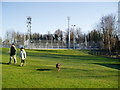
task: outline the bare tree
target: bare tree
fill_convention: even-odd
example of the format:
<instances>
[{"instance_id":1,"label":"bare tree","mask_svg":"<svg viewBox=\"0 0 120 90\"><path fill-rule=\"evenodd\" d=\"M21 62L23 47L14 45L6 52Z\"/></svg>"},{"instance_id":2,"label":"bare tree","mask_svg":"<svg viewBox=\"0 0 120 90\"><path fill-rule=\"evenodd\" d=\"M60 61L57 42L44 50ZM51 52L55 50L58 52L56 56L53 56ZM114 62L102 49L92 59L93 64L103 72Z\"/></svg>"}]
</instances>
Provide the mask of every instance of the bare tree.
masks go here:
<instances>
[{"instance_id":1,"label":"bare tree","mask_svg":"<svg viewBox=\"0 0 120 90\"><path fill-rule=\"evenodd\" d=\"M63 31L59 29L57 29L54 34L55 34L55 40L59 41L58 42L58 47L62 47L63 43Z\"/></svg>"},{"instance_id":2,"label":"bare tree","mask_svg":"<svg viewBox=\"0 0 120 90\"><path fill-rule=\"evenodd\" d=\"M100 24L99 22L96 29L91 31L88 35L89 46L96 47L94 46L98 46L103 50L99 50L103 52L102 53L100 52L102 54L107 55L111 55L109 56L113 55L117 55L118 57L120 49L119 47L120 45L118 38L117 29L117 19L115 15L111 14L110 15L104 16L100 19Z\"/></svg>"},{"instance_id":3,"label":"bare tree","mask_svg":"<svg viewBox=\"0 0 120 90\"><path fill-rule=\"evenodd\" d=\"M108 50L111 55L111 51L114 46L115 48L116 40L116 36L115 38L116 34L115 31L116 33L116 17L115 16L111 14L112 15L104 16L102 17L100 23L100 28L102 35L103 33L103 38L104 48L108 49Z\"/></svg>"}]
</instances>

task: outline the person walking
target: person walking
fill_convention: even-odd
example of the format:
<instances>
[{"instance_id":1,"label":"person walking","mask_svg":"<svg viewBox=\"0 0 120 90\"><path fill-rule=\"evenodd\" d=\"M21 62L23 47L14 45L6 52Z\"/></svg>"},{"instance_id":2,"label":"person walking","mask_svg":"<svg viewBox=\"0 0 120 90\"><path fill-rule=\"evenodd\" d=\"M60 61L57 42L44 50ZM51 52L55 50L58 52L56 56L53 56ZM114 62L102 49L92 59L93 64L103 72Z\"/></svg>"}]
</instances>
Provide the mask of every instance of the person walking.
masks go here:
<instances>
[{"instance_id":1,"label":"person walking","mask_svg":"<svg viewBox=\"0 0 120 90\"><path fill-rule=\"evenodd\" d=\"M26 59L26 52L22 46L20 49L20 55L21 61L20 66L25 66L26 64L25 57Z\"/></svg>"},{"instance_id":2,"label":"person walking","mask_svg":"<svg viewBox=\"0 0 120 90\"><path fill-rule=\"evenodd\" d=\"M12 58L14 59L14 64L18 63L17 62L16 57L16 53L17 51L15 46L14 43L11 45L10 52L10 59L8 64L11 64Z\"/></svg>"}]
</instances>

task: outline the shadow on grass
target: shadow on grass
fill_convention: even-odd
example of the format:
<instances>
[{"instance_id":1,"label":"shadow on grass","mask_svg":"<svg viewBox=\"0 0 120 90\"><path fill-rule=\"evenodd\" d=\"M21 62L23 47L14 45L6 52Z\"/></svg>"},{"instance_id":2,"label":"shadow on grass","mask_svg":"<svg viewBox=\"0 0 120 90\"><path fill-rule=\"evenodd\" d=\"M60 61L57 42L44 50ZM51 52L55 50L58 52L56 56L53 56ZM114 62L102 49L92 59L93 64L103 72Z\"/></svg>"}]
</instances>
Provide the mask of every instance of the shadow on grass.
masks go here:
<instances>
[{"instance_id":1,"label":"shadow on grass","mask_svg":"<svg viewBox=\"0 0 120 90\"><path fill-rule=\"evenodd\" d=\"M106 75L102 76L104 75L98 76L94 75L92 76L79 76L82 78L101 78L114 77L118 77L118 75Z\"/></svg>"},{"instance_id":2,"label":"shadow on grass","mask_svg":"<svg viewBox=\"0 0 120 90\"><path fill-rule=\"evenodd\" d=\"M74 62L75 60L87 60L88 61L89 60L89 61L109 61L110 62L110 61L113 61L113 59L109 59L104 57L98 57L98 56L81 55L79 54L79 55L70 55L69 54L67 55L63 53L63 54L57 54L57 53L56 54L51 54L51 53L44 53L44 52L43 53L33 53L33 52L28 53L27 55L29 56L34 57L36 58L37 57L37 58L41 58L42 57L42 58L54 58L54 59L60 59L65 61L64 59L74 59ZM118 63L119 59L114 59L115 63L117 61ZM63 59L63 58L65 58Z\"/></svg>"},{"instance_id":3,"label":"shadow on grass","mask_svg":"<svg viewBox=\"0 0 120 90\"><path fill-rule=\"evenodd\" d=\"M0 64L8 65L8 63L0 62Z\"/></svg>"},{"instance_id":4,"label":"shadow on grass","mask_svg":"<svg viewBox=\"0 0 120 90\"><path fill-rule=\"evenodd\" d=\"M0 64L7 65L9 65L21 67L21 66L13 63L9 64L9 63L0 62Z\"/></svg>"},{"instance_id":5,"label":"shadow on grass","mask_svg":"<svg viewBox=\"0 0 120 90\"><path fill-rule=\"evenodd\" d=\"M53 69L35 69L38 71L51 71Z\"/></svg>"},{"instance_id":6,"label":"shadow on grass","mask_svg":"<svg viewBox=\"0 0 120 90\"><path fill-rule=\"evenodd\" d=\"M91 64L96 64L104 66L111 68L120 70L120 64L107 64L97 63L93 63Z\"/></svg>"},{"instance_id":7,"label":"shadow on grass","mask_svg":"<svg viewBox=\"0 0 120 90\"><path fill-rule=\"evenodd\" d=\"M95 60L97 59L91 56L87 56L81 55L77 56L79 55L70 55L58 54L54 54L40 53L29 53L28 56L34 57L38 57L41 58L39 57L48 58L55 58L56 60L56 58L63 60L63 57L65 59L71 59L84 60ZM103 60L102 58L101 60ZM98 59L99 61L99 58ZM62 59L61 59L61 58L62 58Z\"/></svg>"}]
</instances>

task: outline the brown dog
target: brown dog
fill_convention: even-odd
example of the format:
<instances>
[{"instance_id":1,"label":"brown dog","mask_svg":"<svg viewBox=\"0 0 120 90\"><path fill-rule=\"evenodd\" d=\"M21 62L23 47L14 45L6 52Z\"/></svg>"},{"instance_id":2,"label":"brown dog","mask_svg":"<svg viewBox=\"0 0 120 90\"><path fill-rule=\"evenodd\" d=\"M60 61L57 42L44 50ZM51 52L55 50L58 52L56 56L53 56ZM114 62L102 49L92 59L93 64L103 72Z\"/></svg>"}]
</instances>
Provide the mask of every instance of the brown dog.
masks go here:
<instances>
[{"instance_id":1,"label":"brown dog","mask_svg":"<svg viewBox=\"0 0 120 90\"><path fill-rule=\"evenodd\" d=\"M62 64L58 63L56 64L56 68L58 68L58 73L60 71L60 67L61 65Z\"/></svg>"}]
</instances>

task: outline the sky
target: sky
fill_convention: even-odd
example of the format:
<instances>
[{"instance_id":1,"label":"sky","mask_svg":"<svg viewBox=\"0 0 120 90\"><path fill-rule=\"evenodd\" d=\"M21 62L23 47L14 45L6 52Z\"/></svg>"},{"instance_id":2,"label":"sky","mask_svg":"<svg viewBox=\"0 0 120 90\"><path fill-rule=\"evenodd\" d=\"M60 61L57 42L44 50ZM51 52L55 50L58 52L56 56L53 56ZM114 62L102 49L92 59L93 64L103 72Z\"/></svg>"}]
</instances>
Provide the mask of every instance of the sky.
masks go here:
<instances>
[{"instance_id":1,"label":"sky","mask_svg":"<svg viewBox=\"0 0 120 90\"><path fill-rule=\"evenodd\" d=\"M68 15L70 18L70 25L76 25L76 28L81 28L82 33L86 33L94 29L96 25L100 20L101 17L107 15L112 14L116 14L117 16L118 8L118 3L116 2L2 2L2 15L1 14L0 17L2 16L2 24L0 23L2 26L2 30L0 32L0 36L5 39L5 35L6 31L10 31L13 30L17 32L18 31L22 33L27 33L27 29L26 24L27 16L31 16L32 18L32 33L37 33L44 34L48 33L48 30L51 34L53 33L58 29L60 29L64 31L66 30L68 26L68 22L67 17ZM1 3L0 5L0 10L1 8Z\"/></svg>"}]
</instances>

